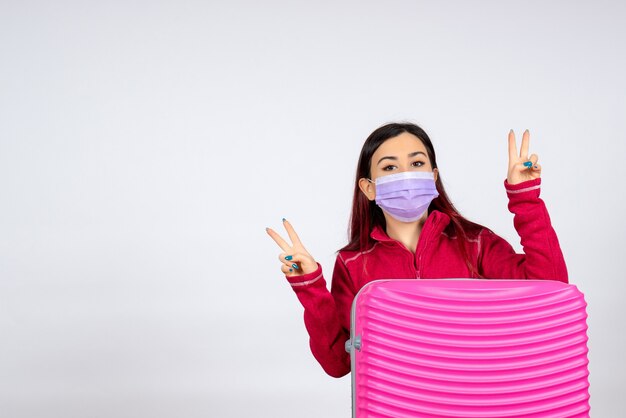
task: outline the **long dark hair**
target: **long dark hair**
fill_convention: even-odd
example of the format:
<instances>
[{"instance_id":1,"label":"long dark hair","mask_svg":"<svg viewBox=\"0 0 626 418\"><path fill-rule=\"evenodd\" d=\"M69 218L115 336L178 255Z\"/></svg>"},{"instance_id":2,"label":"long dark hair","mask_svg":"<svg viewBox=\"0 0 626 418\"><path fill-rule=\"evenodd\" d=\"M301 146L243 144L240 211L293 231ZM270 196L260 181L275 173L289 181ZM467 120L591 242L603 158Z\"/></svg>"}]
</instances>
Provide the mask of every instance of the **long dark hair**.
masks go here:
<instances>
[{"instance_id":1,"label":"long dark hair","mask_svg":"<svg viewBox=\"0 0 626 418\"><path fill-rule=\"evenodd\" d=\"M429 137L423 129L413 123L391 123L380 127L370 134L363 145L357 166L349 234L349 243L340 250L358 251L362 252L368 250L376 242L369 236L375 226L386 229L386 222L382 210L376 205L375 201L370 201L359 188L359 179L372 177L370 171L372 156L382 143L403 133L407 132L415 136L424 144L433 169L437 168L435 150ZM468 239L475 239L478 234L483 227L464 218L452 204L443 186L441 173L439 173L435 182L439 196L432 201L428 209L429 215L433 209L442 212L449 216L451 221L445 232L450 236L456 236L460 251L470 271L478 277L480 277L477 266L472 263L468 252L467 243Z\"/></svg>"}]
</instances>

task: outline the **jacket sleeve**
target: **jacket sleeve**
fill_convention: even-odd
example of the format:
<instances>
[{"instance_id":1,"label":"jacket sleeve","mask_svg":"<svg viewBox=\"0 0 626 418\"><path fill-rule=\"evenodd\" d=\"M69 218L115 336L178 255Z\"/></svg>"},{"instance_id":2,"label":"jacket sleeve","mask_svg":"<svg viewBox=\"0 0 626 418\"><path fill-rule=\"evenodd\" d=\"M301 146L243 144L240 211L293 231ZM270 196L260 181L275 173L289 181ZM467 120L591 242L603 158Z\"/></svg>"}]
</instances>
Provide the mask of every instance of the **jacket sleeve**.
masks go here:
<instances>
[{"instance_id":1,"label":"jacket sleeve","mask_svg":"<svg viewBox=\"0 0 626 418\"><path fill-rule=\"evenodd\" d=\"M553 228L544 201L539 198L541 179L535 179L511 186L505 179L505 186L509 200L508 207L510 212L514 213L514 226L521 239L524 254L517 254L509 243L489 230L485 229L480 234L480 248L478 261L479 269L484 277L489 278L514 279L535 279L556 280L568 283L568 277L567 270L562 252L555 232Z\"/></svg>"},{"instance_id":2,"label":"jacket sleeve","mask_svg":"<svg viewBox=\"0 0 626 418\"><path fill-rule=\"evenodd\" d=\"M310 337L310 347L314 356L328 375L335 377L342 377L350 372L350 356L345 350L345 342L349 339L350 331L350 309L355 293L351 278L341 258L338 255L333 273L332 287L329 293L319 263L316 271L305 275L286 277L304 308L304 322Z\"/></svg>"}]
</instances>

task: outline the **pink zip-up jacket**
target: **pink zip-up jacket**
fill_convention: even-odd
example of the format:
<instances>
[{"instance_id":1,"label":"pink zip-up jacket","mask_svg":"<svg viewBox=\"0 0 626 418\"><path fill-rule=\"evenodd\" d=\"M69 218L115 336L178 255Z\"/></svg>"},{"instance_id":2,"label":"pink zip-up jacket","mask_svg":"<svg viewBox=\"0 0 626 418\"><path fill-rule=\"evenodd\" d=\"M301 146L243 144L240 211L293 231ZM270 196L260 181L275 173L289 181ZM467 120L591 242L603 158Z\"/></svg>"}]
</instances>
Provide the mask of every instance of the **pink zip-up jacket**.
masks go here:
<instances>
[{"instance_id":1,"label":"pink zip-up jacket","mask_svg":"<svg viewBox=\"0 0 626 418\"><path fill-rule=\"evenodd\" d=\"M455 237L448 236L444 231L451 221L447 215L438 211L431 211L422 229L414 255L399 242L388 237L382 228L375 228L370 235L376 242L368 251L339 251L334 268L330 293L319 264L315 272L287 278L304 308L304 322L310 337L310 346L313 354L327 374L337 378L350 373L350 356L345 350L345 343L350 335L351 305L356 294L366 283L379 279L411 279L466 278L473 277L461 254ZM514 226L520 237L524 252L518 255L509 243L489 230L484 228L474 239L469 240L469 254L482 277L492 279L541 279L568 282L567 270L556 234L552 227L545 203L539 198L541 178L514 185L504 182L509 200L508 208L514 215Z\"/></svg>"}]
</instances>

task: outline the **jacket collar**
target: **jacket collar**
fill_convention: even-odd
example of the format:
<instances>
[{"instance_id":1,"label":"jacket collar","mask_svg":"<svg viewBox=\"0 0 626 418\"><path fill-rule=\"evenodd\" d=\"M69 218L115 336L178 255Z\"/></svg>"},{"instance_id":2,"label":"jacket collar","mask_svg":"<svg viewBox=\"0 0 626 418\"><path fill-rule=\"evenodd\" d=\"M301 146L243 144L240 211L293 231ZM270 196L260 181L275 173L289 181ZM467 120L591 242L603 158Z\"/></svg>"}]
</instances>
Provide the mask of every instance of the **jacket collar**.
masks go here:
<instances>
[{"instance_id":1,"label":"jacket collar","mask_svg":"<svg viewBox=\"0 0 626 418\"><path fill-rule=\"evenodd\" d=\"M450 224L450 217L444 213L437 210L432 210L425 222L421 232L421 236L426 236L425 233L439 235ZM379 242L395 242L395 239L389 237L383 228L377 225L375 226L370 234L371 238Z\"/></svg>"}]
</instances>

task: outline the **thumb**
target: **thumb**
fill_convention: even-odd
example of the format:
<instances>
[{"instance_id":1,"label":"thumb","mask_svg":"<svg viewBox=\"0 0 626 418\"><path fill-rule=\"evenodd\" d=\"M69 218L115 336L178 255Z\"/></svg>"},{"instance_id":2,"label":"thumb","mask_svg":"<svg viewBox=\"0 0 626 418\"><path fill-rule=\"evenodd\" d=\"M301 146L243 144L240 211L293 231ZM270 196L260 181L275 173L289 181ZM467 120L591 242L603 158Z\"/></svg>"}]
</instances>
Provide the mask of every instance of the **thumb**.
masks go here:
<instances>
[{"instance_id":1,"label":"thumb","mask_svg":"<svg viewBox=\"0 0 626 418\"><path fill-rule=\"evenodd\" d=\"M314 272L318 268L317 263L311 255L307 253L298 252L289 255L284 259L288 262L292 263L291 267L295 270L301 270L302 274L306 274Z\"/></svg>"}]
</instances>

